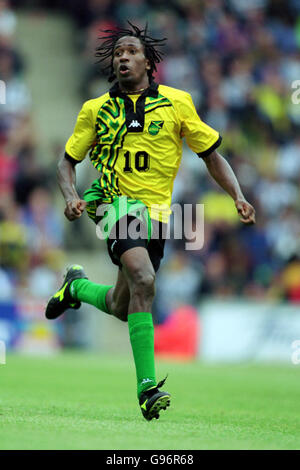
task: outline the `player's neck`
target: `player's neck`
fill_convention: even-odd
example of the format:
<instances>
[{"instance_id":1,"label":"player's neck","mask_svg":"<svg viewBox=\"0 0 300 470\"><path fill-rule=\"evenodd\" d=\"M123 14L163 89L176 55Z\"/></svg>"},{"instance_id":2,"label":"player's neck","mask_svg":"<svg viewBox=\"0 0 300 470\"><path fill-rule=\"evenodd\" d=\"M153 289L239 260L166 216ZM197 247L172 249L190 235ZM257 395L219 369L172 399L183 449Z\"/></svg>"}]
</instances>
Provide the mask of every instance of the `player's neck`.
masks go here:
<instances>
[{"instance_id":1,"label":"player's neck","mask_svg":"<svg viewBox=\"0 0 300 470\"><path fill-rule=\"evenodd\" d=\"M129 94L140 94L144 92L149 86L149 79L141 81L139 84L123 84L119 82L119 86L121 91L124 93Z\"/></svg>"}]
</instances>

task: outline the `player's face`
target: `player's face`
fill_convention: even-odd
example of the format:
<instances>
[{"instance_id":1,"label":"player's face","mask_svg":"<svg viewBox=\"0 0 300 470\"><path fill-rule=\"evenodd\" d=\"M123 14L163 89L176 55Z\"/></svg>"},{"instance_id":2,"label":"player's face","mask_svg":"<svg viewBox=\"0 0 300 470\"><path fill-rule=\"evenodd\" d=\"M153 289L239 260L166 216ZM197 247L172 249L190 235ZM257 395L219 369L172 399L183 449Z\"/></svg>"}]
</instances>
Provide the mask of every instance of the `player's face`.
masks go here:
<instances>
[{"instance_id":1,"label":"player's face","mask_svg":"<svg viewBox=\"0 0 300 470\"><path fill-rule=\"evenodd\" d=\"M149 82L147 72L150 68L149 60L144 56L144 48L139 39L131 36L126 36L119 39L116 44L113 57L113 65L114 71L121 86L125 88L136 89L148 86Z\"/></svg>"}]
</instances>

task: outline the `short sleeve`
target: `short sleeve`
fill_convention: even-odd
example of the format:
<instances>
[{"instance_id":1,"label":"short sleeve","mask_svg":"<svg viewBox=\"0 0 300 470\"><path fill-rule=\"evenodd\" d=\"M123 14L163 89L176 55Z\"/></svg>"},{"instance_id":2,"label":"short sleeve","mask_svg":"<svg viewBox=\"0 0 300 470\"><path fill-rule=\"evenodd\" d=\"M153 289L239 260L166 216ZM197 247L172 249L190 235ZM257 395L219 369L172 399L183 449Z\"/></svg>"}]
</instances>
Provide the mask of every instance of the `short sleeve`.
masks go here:
<instances>
[{"instance_id":1,"label":"short sleeve","mask_svg":"<svg viewBox=\"0 0 300 470\"><path fill-rule=\"evenodd\" d=\"M222 139L218 132L203 122L197 113L190 94L186 93L180 101L179 106L179 114L181 122L181 128L182 136L184 136L190 149L196 153L201 157L207 155L220 145Z\"/></svg>"},{"instance_id":2,"label":"short sleeve","mask_svg":"<svg viewBox=\"0 0 300 470\"><path fill-rule=\"evenodd\" d=\"M85 158L87 153L92 146L96 139L95 127L92 116L92 112L88 105L88 102L86 102L79 113L77 119L73 133L66 143L65 150L68 155L77 161L81 161Z\"/></svg>"}]
</instances>

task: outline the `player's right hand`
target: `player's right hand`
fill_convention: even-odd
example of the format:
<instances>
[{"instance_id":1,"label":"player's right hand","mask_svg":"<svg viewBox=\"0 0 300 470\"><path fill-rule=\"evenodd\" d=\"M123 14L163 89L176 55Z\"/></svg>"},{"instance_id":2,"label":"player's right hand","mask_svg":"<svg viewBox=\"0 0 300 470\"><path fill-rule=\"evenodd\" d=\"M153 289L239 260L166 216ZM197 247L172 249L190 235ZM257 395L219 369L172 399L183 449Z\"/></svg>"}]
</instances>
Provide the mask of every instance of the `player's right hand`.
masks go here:
<instances>
[{"instance_id":1,"label":"player's right hand","mask_svg":"<svg viewBox=\"0 0 300 470\"><path fill-rule=\"evenodd\" d=\"M66 203L66 207L64 211L64 214L69 221L73 221L79 218L82 214L86 206L86 201L79 199L76 199L69 201Z\"/></svg>"}]
</instances>

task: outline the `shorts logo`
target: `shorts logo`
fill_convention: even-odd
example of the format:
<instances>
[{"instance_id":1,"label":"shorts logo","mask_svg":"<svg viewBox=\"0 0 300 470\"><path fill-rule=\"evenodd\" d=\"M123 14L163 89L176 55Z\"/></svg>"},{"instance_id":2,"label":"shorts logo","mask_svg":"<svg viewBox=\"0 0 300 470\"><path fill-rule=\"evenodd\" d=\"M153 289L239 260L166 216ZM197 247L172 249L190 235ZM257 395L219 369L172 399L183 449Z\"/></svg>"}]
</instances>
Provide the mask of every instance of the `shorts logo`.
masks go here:
<instances>
[{"instance_id":1,"label":"shorts logo","mask_svg":"<svg viewBox=\"0 0 300 470\"><path fill-rule=\"evenodd\" d=\"M114 241L111 246L111 251L113 252L114 245L116 244L117 240L114 240Z\"/></svg>"},{"instance_id":2,"label":"shorts logo","mask_svg":"<svg viewBox=\"0 0 300 470\"><path fill-rule=\"evenodd\" d=\"M162 128L164 123L164 121L151 121L150 126L149 124L148 130L149 134L153 135L157 135Z\"/></svg>"}]
</instances>

